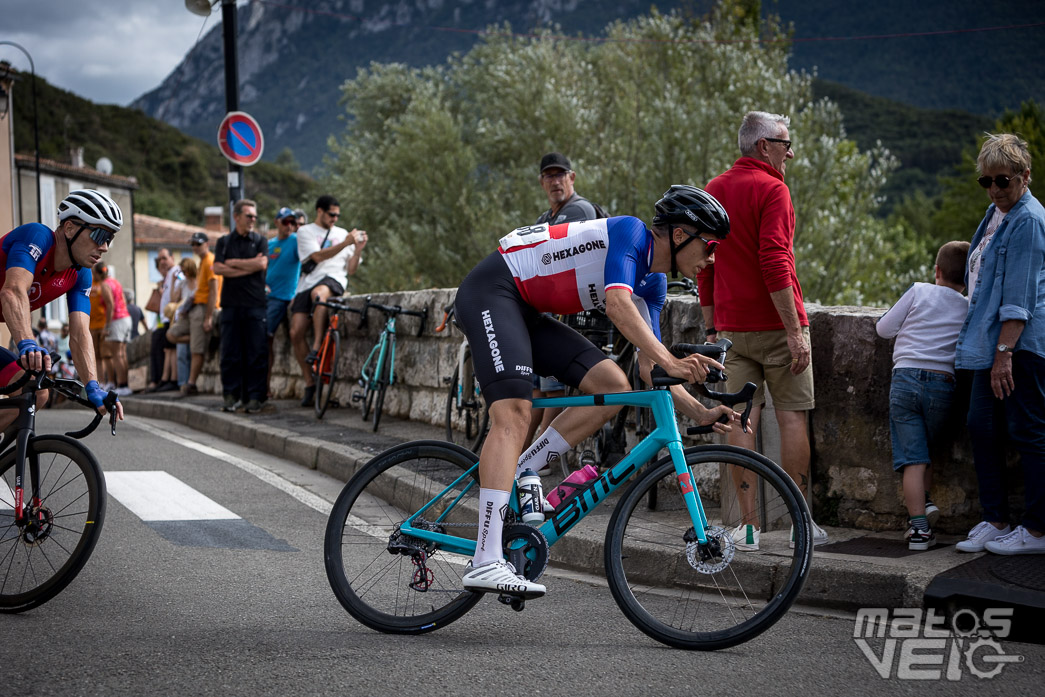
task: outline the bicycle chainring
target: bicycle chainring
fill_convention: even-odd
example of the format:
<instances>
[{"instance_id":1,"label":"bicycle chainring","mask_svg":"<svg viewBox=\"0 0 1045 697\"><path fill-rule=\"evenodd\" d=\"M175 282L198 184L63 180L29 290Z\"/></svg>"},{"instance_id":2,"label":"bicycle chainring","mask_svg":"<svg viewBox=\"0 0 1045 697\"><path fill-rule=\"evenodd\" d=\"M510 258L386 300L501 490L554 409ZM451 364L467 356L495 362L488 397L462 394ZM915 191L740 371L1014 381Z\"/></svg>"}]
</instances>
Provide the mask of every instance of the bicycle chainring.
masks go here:
<instances>
[{"instance_id":1,"label":"bicycle chainring","mask_svg":"<svg viewBox=\"0 0 1045 697\"><path fill-rule=\"evenodd\" d=\"M515 567L516 571L531 581L537 581L546 570L549 558L549 550L546 538L538 529L526 524L506 524L503 531L503 540L505 557Z\"/></svg>"},{"instance_id":2,"label":"bicycle chainring","mask_svg":"<svg viewBox=\"0 0 1045 697\"><path fill-rule=\"evenodd\" d=\"M736 547L731 535L726 529L716 526L710 526L704 531L708 542L703 545L696 539L689 539L692 535L687 533L686 552L687 560L692 567L700 573L710 575L718 573L727 568L735 557Z\"/></svg>"}]
</instances>

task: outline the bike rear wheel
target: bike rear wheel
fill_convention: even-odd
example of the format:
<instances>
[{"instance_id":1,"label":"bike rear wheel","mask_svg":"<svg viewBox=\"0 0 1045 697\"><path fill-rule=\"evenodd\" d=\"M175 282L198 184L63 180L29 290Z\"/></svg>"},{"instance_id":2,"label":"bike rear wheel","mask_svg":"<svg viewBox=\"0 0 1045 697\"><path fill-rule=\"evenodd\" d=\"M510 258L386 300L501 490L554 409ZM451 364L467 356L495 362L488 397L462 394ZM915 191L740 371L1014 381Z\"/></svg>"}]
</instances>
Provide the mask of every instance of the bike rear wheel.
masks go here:
<instances>
[{"instance_id":1,"label":"bike rear wheel","mask_svg":"<svg viewBox=\"0 0 1045 697\"><path fill-rule=\"evenodd\" d=\"M418 441L397 446L375 457L349 481L335 502L327 525L324 544L326 572L335 596L353 617L370 628L386 633L419 634L444 626L464 615L481 599L481 595L464 590L461 583L467 558L443 552L436 546L398 533L401 523L473 466L478 459L466 449L439 441ZM475 540L477 532L479 483L477 467L472 476L464 480L458 491L446 497L428 513L429 522L415 520L415 527L437 527L445 533Z\"/></svg>"},{"instance_id":2,"label":"bike rear wheel","mask_svg":"<svg viewBox=\"0 0 1045 697\"><path fill-rule=\"evenodd\" d=\"M41 605L55 596L73 581L88 560L100 535L106 508L106 490L103 473L92 453L75 440L60 436L46 436L30 440L27 452L25 503L26 514L32 516L33 524L17 523L14 516L15 447L8 449L0 458L0 612L17 613ZM36 458L39 466L41 503L37 511L30 511L31 487L28 458Z\"/></svg>"},{"instance_id":3,"label":"bike rear wheel","mask_svg":"<svg viewBox=\"0 0 1045 697\"><path fill-rule=\"evenodd\" d=\"M465 447L474 452L478 452L485 437L489 426L489 416L486 404L478 390L474 377L470 379L471 384L461 385L460 367L456 367L454 372L447 397L445 418L446 440ZM461 390L460 403L458 399L458 390Z\"/></svg>"},{"instance_id":4,"label":"bike rear wheel","mask_svg":"<svg viewBox=\"0 0 1045 697\"><path fill-rule=\"evenodd\" d=\"M791 607L806 580L812 557L810 518L803 496L788 475L770 460L750 451L729 446L705 446L686 450L689 479L682 487L692 484L703 502L711 527L707 536L721 546L722 555L702 563L689 516L679 495L680 483L669 457L657 462L627 490L610 519L604 557L610 586L615 601L629 620L650 637L675 648L705 650L726 648L750 640L773 625ZM741 551L730 533L745 520L760 528L759 551ZM748 504L742 507L734 493L738 487L749 493ZM789 531L793 525L795 547L789 549Z\"/></svg>"},{"instance_id":5,"label":"bike rear wheel","mask_svg":"<svg viewBox=\"0 0 1045 697\"><path fill-rule=\"evenodd\" d=\"M316 387L315 396L315 409L317 418L321 419L329 406L337 378L337 361L339 356L340 338L337 330L327 332L315 364L316 369L315 382Z\"/></svg>"}]
</instances>

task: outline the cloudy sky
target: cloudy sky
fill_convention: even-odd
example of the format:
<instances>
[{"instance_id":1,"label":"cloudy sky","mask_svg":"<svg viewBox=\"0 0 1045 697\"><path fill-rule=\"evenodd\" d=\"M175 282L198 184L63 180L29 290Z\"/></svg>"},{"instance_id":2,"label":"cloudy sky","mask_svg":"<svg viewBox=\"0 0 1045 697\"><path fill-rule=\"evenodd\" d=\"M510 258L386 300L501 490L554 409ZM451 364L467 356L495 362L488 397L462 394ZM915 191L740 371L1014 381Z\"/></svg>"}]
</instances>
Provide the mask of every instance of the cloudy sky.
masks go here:
<instances>
[{"instance_id":1,"label":"cloudy sky","mask_svg":"<svg viewBox=\"0 0 1045 697\"><path fill-rule=\"evenodd\" d=\"M187 11L183 0L0 0L0 40L14 41L24 47L32 57L38 74L51 83L95 102L125 105L161 83L193 46L205 19ZM0 59L6 60L19 70L29 71L28 60L14 47L0 45ZM206 21L204 33L221 24L220 5Z\"/></svg>"}]
</instances>

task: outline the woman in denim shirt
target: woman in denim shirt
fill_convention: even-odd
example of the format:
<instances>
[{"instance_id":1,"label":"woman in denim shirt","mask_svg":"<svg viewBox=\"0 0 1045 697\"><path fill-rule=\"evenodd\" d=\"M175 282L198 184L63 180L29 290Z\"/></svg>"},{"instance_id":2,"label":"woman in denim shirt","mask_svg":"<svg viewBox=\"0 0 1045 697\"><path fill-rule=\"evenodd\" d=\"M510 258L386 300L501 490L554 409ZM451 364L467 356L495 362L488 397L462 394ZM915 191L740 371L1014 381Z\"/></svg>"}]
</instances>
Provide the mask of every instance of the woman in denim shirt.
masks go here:
<instances>
[{"instance_id":1,"label":"woman in denim shirt","mask_svg":"<svg viewBox=\"0 0 1045 697\"><path fill-rule=\"evenodd\" d=\"M970 310L958 339L955 368L971 370L973 375L968 420L984 518L957 547L958 551L975 552L985 550L999 554L1045 554L1045 345L1045 209L1030 192L1031 159L1026 143L1013 134L990 135L983 145L977 161L980 185L987 189L992 202L971 243L966 278L970 294ZM1011 531L1009 524L1008 498L1004 483L1005 450L1001 436L1007 423L1010 437L1020 454L1025 484L1026 510L1021 524Z\"/></svg>"}]
</instances>

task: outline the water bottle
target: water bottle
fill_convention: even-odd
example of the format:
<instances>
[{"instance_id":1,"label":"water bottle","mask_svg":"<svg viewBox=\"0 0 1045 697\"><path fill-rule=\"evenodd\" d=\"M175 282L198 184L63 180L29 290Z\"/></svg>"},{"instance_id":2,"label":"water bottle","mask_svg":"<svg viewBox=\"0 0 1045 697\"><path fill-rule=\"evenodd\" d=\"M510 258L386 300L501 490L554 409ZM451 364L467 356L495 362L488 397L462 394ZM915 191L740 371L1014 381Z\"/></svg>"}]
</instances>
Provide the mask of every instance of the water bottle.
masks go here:
<instances>
[{"instance_id":1,"label":"water bottle","mask_svg":"<svg viewBox=\"0 0 1045 697\"><path fill-rule=\"evenodd\" d=\"M570 497L577 491L583 488L584 484L598 478L598 471L593 465L586 465L581 468L571 473L562 483L557 486L549 493L547 498L550 505L554 508L558 508L562 501Z\"/></svg>"},{"instance_id":2,"label":"water bottle","mask_svg":"<svg viewBox=\"0 0 1045 697\"><path fill-rule=\"evenodd\" d=\"M543 522L545 518L543 510L543 491L540 477L532 469L525 469L519 478L517 486L522 521L527 524Z\"/></svg>"}]
</instances>

